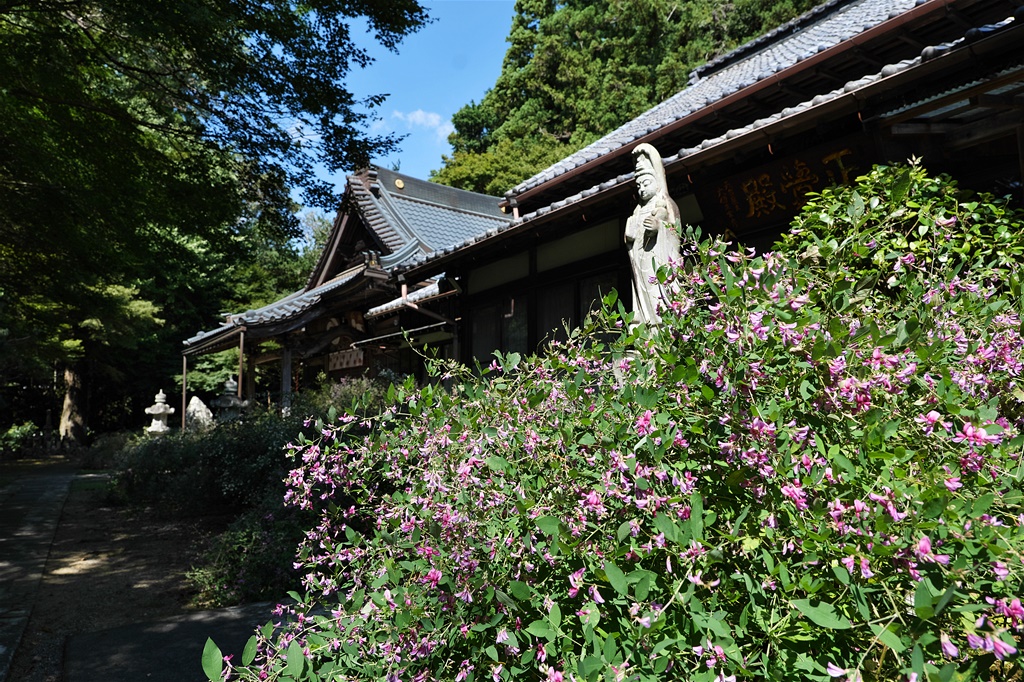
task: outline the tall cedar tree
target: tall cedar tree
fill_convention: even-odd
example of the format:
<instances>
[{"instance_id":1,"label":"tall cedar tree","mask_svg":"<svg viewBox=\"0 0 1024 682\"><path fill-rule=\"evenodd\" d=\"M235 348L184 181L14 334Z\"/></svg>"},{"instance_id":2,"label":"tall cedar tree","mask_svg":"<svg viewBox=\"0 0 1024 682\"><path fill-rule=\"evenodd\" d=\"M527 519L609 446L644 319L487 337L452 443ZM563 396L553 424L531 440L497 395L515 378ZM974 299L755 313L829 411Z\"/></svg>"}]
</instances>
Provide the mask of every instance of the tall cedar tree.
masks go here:
<instances>
[{"instance_id":1,"label":"tall cedar tree","mask_svg":"<svg viewBox=\"0 0 1024 682\"><path fill-rule=\"evenodd\" d=\"M55 386L58 400L65 387L62 436L80 440L87 415L111 423L110 414L140 410L156 391L175 371L181 337L213 321L233 286L286 275L287 266L272 256L299 233L289 193L297 186L309 204L333 208L332 190L314 177L316 163L334 171L351 169L395 148L395 138L366 136L363 125L383 96L360 101L345 87L346 73L371 61L354 32L366 26L377 41L389 49L428 20L424 10L415 0L262 0L0 0L0 219L0 416L0 429L19 417L42 423L44 403L21 405L37 386Z\"/></svg>"},{"instance_id":2,"label":"tall cedar tree","mask_svg":"<svg viewBox=\"0 0 1024 682\"><path fill-rule=\"evenodd\" d=\"M444 157L444 166L430 176L439 183L492 194L500 194L566 155L580 149L683 88L692 69L806 11L824 0L566 0L518 0L501 75L479 103L471 102L453 116L452 155Z\"/></svg>"}]
</instances>

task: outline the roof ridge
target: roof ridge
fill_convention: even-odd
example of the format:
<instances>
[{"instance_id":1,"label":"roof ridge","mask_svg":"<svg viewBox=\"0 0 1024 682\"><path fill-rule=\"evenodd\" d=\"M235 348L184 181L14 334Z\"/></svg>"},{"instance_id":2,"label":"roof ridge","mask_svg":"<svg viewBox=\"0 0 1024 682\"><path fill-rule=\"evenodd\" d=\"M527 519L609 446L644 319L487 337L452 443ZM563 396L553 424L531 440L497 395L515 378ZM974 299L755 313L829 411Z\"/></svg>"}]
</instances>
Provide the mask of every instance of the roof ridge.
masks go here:
<instances>
[{"instance_id":1,"label":"roof ridge","mask_svg":"<svg viewBox=\"0 0 1024 682\"><path fill-rule=\"evenodd\" d=\"M820 15L828 12L837 11L844 7L864 0L830 0L816 6L770 31L710 60L704 64L694 68L689 79L689 85L694 84L697 80L710 76L718 71L755 54L769 45L781 40L787 34L820 20Z\"/></svg>"},{"instance_id":2,"label":"roof ridge","mask_svg":"<svg viewBox=\"0 0 1024 682\"><path fill-rule=\"evenodd\" d=\"M396 229L389 219L374 193L373 186L376 182L370 178L368 174L359 173L348 177L356 199L357 207L367 228L389 249L393 251L401 250L410 240L404 225L402 230Z\"/></svg>"},{"instance_id":3,"label":"roof ridge","mask_svg":"<svg viewBox=\"0 0 1024 682\"><path fill-rule=\"evenodd\" d=\"M484 218L497 221L505 221L503 217L495 215L435 202L419 197L395 194L388 192L390 197L417 203L481 217ZM454 190L459 188L450 188ZM499 197L490 197L497 199ZM482 196L490 196L488 195L479 195Z\"/></svg>"}]
</instances>

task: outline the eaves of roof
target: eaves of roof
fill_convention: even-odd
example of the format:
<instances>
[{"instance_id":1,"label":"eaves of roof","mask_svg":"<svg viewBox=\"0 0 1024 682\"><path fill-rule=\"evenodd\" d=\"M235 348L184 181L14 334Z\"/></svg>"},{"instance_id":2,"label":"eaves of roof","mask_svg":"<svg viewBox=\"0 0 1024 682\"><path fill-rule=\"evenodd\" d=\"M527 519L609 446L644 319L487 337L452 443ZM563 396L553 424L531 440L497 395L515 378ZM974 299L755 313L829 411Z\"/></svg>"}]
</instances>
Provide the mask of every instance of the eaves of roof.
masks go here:
<instances>
[{"instance_id":1,"label":"eaves of roof","mask_svg":"<svg viewBox=\"0 0 1024 682\"><path fill-rule=\"evenodd\" d=\"M859 102L874 92L894 87L920 76L922 70L932 73L943 73L958 64L993 49L1005 49L1005 45L1024 44L1024 12L1018 12L1022 17L971 30L972 41L962 39L924 49L922 56L885 66L878 72L847 83L839 88L716 137L704 140L699 146L681 149L676 153L662 158L667 171L679 165L689 170L751 142L751 138L766 139L776 132L799 125L846 106L856 111ZM407 278L416 279L444 270L451 261L497 240L506 238L559 215L568 209L617 193L631 192L633 175L630 171L518 217L500 230L493 230L446 250L412 260L405 268ZM1020 57L1024 65L1024 51Z\"/></svg>"},{"instance_id":2,"label":"eaves of roof","mask_svg":"<svg viewBox=\"0 0 1024 682\"><path fill-rule=\"evenodd\" d=\"M229 315L226 323L215 329L201 332L183 341L185 354L210 352L225 344L227 339L235 337L243 330L259 333L260 328L287 326L287 322L298 320L327 294L353 282L368 269L364 263L338 275L322 285L308 291L299 291L266 306L236 314Z\"/></svg>"},{"instance_id":3,"label":"eaves of roof","mask_svg":"<svg viewBox=\"0 0 1024 682\"><path fill-rule=\"evenodd\" d=\"M548 185L601 165L628 152L636 144L655 141L671 131L693 123L733 103L747 98L765 88L783 81L818 64L899 27L921 16L942 10L955 0L857 0L829 3L722 57L722 62L734 59L734 63L705 65L706 72L717 68L707 76L697 75L688 87L585 148L563 159L525 181L506 194L506 201L514 205L522 202Z\"/></svg>"}]
</instances>

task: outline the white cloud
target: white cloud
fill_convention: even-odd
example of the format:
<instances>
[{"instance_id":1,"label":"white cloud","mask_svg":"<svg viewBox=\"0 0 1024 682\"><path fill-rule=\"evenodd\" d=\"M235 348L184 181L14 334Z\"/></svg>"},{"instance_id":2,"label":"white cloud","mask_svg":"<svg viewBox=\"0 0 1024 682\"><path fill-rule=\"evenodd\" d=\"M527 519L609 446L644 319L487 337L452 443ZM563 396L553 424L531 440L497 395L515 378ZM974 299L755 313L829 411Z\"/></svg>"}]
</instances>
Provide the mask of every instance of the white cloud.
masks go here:
<instances>
[{"instance_id":1,"label":"white cloud","mask_svg":"<svg viewBox=\"0 0 1024 682\"><path fill-rule=\"evenodd\" d=\"M418 109L412 112L406 113L399 111L393 111L392 117L405 123L407 129L412 130L418 128L433 130L437 137L438 141L445 142L449 134L453 132L454 128L450 121L442 119L441 115L436 113Z\"/></svg>"}]
</instances>

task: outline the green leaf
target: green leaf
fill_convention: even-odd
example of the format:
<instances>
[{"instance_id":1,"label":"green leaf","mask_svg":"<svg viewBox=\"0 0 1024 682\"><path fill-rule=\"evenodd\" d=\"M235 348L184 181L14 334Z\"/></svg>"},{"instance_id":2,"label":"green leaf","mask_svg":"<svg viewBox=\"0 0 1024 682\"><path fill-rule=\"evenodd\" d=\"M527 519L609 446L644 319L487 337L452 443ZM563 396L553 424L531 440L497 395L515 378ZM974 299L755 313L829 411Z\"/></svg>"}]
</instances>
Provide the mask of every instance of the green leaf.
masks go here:
<instances>
[{"instance_id":1,"label":"green leaf","mask_svg":"<svg viewBox=\"0 0 1024 682\"><path fill-rule=\"evenodd\" d=\"M561 625L562 615L559 605L556 603L553 604L549 613L548 619L551 625L551 630L557 632Z\"/></svg>"},{"instance_id":2,"label":"green leaf","mask_svg":"<svg viewBox=\"0 0 1024 682\"><path fill-rule=\"evenodd\" d=\"M603 667L603 663L600 657L596 655L591 655L586 657L579 663L578 670L580 674L584 679L589 678L592 673L598 671Z\"/></svg>"},{"instance_id":3,"label":"green leaf","mask_svg":"<svg viewBox=\"0 0 1024 682\"><path fill-rule=\"evenodd\" d=\"M558 537L560 530L560 520L552 516L544 516L538 518L535 522L542 532L552 537Z\"/></svg>"},{"instance_id":4,"label":"green leaf","mask_svg":"<svg viewBox=\"0 0 1024 682\"><path fill-rule=\"evenodd\" d=\"M906 647L898 635L891 630L879 624L871 624L871 628L877 639L883 644L891 649L896 653L900 653L906 649Z\"/></svg>"},{"instance_id":5,"label":"green leaf","mask_svg":"<svg viewBox=\"0 0 1024 682\"><path fill-rule=\"evenodd\" d=\"M219 682L222 676L224 663L223 658L223 654L211 638L208 638L205 644L202 656L202 668L208 679L212 682Z\"/></svg>"},{"instance_id":6,"label":"green leaf","mask_svg":"<svg viewBox=\"0 0 1024 682\"><path fill-rule=\"evenodd\" d=\"M899 206L903 201L907 194L911 185L911 171L908 169L903 169L899 174L894 183L891 196L892 203Z\"/></svg>"},{"instance_id":7,"label":"green leaf","mask_svg":"<svg viewBox=\"0 0 1024 682\"><path fill-rule=\"evenodd\" d=\"M627 521L624 522L618 527L616 535L619 542L622 542L626 537L630 535L631 531L631 524Z\"/></svg>"},{"instance_id":8,"label":"green leaf","mask_svg":"<svg viewBox=\"0 0 1024 682\"><path fill-rule=\"evenodd\" d=\"M257 637L253 634L249 639L244 647L241 660L243 666L247 666L251 664L255 658L258 648L258 642Z\"/></svg>"},{"instance_id":9,"label":"green leaf","mask_svg":"<svg viewBox=\"0 0 1024 682\"><path fill-rule=\"evenodd\" d=\"M642 602L646 601L649 595L651 587L651 573L645 571L636 584L634 588L634 595L638 601Z\"/></svg>"},{"instance_id":10,"label":"green leaf","mask_svg":"<svg viewBox=\"0 0 1024 682\"><path fill-rule=\"evenodd\" d=\"M935 607L935 614L937 615L941 614L955 594L956 590L955 585L950 585L942 595Z\"/></svg>"},{"instance_id":11,"label":"green leaf","mask_svg":"<svg viewBox=\"0 0 1024 682\"><path fill-rule=\"evenodd\" d=\"M519 600L525 601L530 599L532 595L532 592L529 586L525 582L513 580L509 585L512 596Z\"/></svg>"},{"instance_id":12,"label":"green leaf","mask_svg":"<svg viewBox=\"0 0 1024 682\"><path fill-rule=\"evenodd\" d=\"M915 612L920 619L926 620L934 615L933 602L933 597L926 581L923 580L917 584L914 595L914 606Z\"/></svg>"},{"instance_id":13,"label":"green leaf","mask_svg":"<svg viewBox=\"0 0 1024 682\"><path fill-rule=\"evenodd\" d=\"M306 663L306 659L302 649L297 640L293 640L289 645L286 654L286 659L285 674L293 678L297 679L301 677Z\"/></svg>"},{"instance_id":14,"label":"green leaf","mask_svg":"<svg viewBox=\"0 0 1024 682\"><path fill-rule=\"evenodd\" d=\"M838 613L831 603L821 601L813 605L810 600L793 600L791 604L816 625L829 629L849 629L852 625L848 618Z\"/></svg>"},{"instance_id":15,"label":"green leaf","mask_svg":"<svg viewBox=\"0 0 1024 682\"><path fill-rule=\"evenodd\" d=\"M627 592L627 581L625 575L622 570L617 567L612 561L606 561L604 567L605 574L614 590L621 595L625 596Z\"/></svg>"},{"instance_id":16,"label":"green leaf","mask_svg":"<svg viewBox=\"0 0 1024 682\"><path fill-rule=\"evenodd\" d=\"M704 537L703 533L704 527L704 512L702 495L698 492L691 493L690 502L691 509L690 520L691 536L698 541L702 541Z\"/></svg>"},{"instance_id":17,"label":"green leaf","mask_svg":"<svg viewBox=\"0 0 1024 682\"><path fill-rule=\"evenodd\" d=\"M530 624L526 629L527 632L537 637L551 639L553 635L547 622L538 619L530 623Z\"/></svg>"},{"instance_id":18,"label":"green leaf","mask_svg":"<svg viewBox=\"0 0 1024 682\"><path fill-rule=\"evenodd\" d=\"M654 520L654 524L659 531L664 534L666 539L673 542L678 542L678 529L674 520L670 518L663 513L658 513Z\"/></svg>"}]
</instances>

